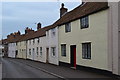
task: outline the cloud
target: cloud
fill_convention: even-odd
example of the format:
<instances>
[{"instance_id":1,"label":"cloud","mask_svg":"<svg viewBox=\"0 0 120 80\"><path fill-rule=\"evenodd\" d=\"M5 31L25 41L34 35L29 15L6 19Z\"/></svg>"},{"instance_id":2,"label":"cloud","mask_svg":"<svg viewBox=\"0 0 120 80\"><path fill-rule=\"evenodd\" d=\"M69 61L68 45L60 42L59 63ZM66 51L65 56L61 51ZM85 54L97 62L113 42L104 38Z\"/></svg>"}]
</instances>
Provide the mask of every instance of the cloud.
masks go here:
<instances>
[{"instance_id":1,"label":"cloud","mask_svg":"<svg viewBox=\"0 0 120 80\"><path fill-rule=\"evenodd\" d=\"M30 27L34 29L36 29L36 24L34 23L40 22L42 23L42 27L47 26L53 24L53 22L55 22L59 17L59 10L61 6L60 4L62 3L54 2L3 2L2 7L2 15L3 19L2 17L3 36L6 37L9 33L18 31L19 30L23 32L24 32L25 27ZM65 3L65 7L68 7L69 10L73 9L74 7L79 5L81 3Z\"/></svg>"}]
</instances>

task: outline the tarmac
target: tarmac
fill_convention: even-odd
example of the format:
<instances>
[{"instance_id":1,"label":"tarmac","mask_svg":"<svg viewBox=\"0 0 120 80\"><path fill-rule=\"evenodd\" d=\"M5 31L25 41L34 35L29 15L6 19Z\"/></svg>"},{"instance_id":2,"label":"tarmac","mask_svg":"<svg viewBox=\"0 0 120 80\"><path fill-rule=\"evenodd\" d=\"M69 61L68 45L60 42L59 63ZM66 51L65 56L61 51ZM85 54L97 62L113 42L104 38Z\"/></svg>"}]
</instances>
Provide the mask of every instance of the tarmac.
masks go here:
<instances>
[{"instance_id":1,"label":"tarmac","mask_svg":"<svg viewBox=\"0 0 120 80\"><path fill-rule=\"evenodd\" d=\"M0 59L0 80L2 80L2 65L1 56Z\"/></svg>"}]
</instances>

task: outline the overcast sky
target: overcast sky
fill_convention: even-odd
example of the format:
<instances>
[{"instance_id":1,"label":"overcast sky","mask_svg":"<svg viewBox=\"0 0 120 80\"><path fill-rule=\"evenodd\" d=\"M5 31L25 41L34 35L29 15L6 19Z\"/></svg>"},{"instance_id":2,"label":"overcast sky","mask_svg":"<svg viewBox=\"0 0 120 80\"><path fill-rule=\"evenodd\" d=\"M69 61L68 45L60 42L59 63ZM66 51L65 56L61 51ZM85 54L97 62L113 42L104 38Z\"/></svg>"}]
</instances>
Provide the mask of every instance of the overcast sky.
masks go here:
<instances>
[{"instance_id":1,"label":"overcast sky","mask_svg":"<svg viewBox=\"0 0 120 80\"><path fill-rule=\"evenodd\" d=\"M26 27L34 28L32 29L36 30L36 25L35 23L41 22L42 26L43 27L47 26L55 22L59 17L59 10L61 6L61 3L63 2L2 2L2 14L1 13L0 11L0 19L2 15L2 18L2 34L3 38L6 38L7 35L13 32L17 32L19 29L23 34ZM65 7L68 8L69 11L80 5L81 2L65 2Z\"/></svg>"}]
</instances>

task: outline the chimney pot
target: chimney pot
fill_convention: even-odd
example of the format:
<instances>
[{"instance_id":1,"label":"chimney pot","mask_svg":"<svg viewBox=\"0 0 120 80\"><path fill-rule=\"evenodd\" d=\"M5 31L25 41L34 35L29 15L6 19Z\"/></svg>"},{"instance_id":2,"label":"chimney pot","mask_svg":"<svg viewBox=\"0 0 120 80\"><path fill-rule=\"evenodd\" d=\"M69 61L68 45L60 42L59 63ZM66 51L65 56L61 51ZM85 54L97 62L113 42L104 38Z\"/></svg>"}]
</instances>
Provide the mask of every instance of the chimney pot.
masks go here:
<instances>
[{"instance_id":1,"label":"chimney pot","mask_svg":"<svg viewBox=\"0 0 120 80\"><path fill-rule=\"evenodd\" d=\"M61 4L60 13L60 17L61 17L66 13L68 9L66 8L64 8L64 3Z\"/></svg>"},{"instance_id":2,"label":"chimney pot","mask_svg":"<svg viewBox=\"0 0 120 80\"><path fill-rule=\"evenodd\" d=\"M40 21L37 25L37 30L41 29L41 24Z\"/></svg>"}]
</instances>

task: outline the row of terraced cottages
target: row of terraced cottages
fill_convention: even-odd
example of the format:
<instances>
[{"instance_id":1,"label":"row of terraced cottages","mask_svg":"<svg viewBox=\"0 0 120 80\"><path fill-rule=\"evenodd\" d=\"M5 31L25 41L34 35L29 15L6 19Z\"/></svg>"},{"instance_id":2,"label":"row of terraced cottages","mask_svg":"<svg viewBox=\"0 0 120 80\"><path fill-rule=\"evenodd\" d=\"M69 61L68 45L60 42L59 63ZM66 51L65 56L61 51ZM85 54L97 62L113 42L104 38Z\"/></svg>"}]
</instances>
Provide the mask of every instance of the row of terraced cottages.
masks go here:
<instances>
[{"instance_id":1,"label":"row of terraced cottages","mask_svg":"<svg viewBox=\"0 0 120 80\"><path fill-rule=\"evenodd\" d=\"M58 65L62 65L70 67L78 68L82 66L84 67L88 67L112 72L114 74L120 75L120 33L119 31L120 25L118 25L118 3L104 2L84 2L84 3L72 10L68 12L67 13L67 8L64 8L64 4L62 4L60 11L60 17L56 22L49 26L42 28L41 27L41 23L37 23L37 31L35 31L29 28L26 28L25 33L26 34L20 34L20 31L13 33L10 35L8 35L8 56L14 58L20 58L29 59L46 63L49 63Z\"/></svg>"}]
</instances>

